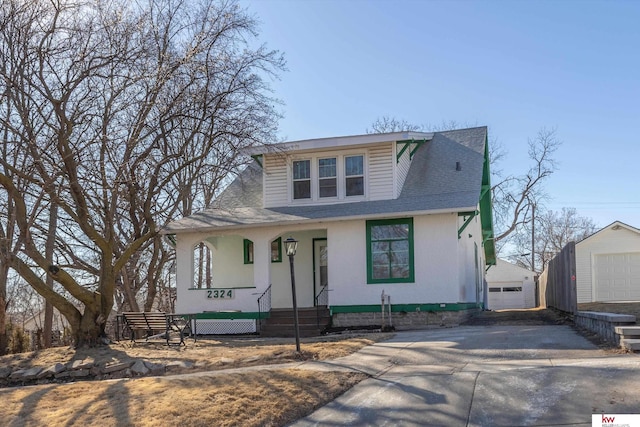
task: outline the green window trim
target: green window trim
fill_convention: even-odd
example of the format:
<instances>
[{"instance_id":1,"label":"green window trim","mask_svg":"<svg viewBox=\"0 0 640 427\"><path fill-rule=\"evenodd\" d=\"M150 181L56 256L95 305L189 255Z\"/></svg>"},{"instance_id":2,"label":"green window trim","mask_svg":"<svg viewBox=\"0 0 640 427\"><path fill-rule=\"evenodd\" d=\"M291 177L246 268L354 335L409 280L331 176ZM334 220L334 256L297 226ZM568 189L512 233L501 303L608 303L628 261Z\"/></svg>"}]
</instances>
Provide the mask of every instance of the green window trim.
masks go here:
<instances>
[{"instance_id":1,"label":"green window trim","mask_svg":"<svg viewBox=\"0 0 640 427\"><path fill-rule=\"evenodd\" d=\"M414 247L413 224L413 218L399 218L401 219L373 220L366 221L367 264L367 284L373 284L398 283L411 283L415 282L414 264ZM402 242L406 240L407 244L408 258L407 272L406 277L392 277L378 278L374 277L373 246L374 243L388 243L389 265L389 275L393 275L393 267L392 263L393 247L393 242ZM372 237L372 228L382 226L392 226L395 225L408 225L407 239L392 238L376 239Z\"/></svg>"},{"instance_id":2,"label":"green window trim","mask_svg":"<svg viewBox=\"0 0 640 427\"><path fill-rule=\"evenodd\" d=\"M254 255L253 247L253 243L251 240L245 239L244 238L243 242L244 264L253 264L254 262L253 253Z\"/></svg>"},{"instance_id":3,"label":"green window trim","mask_svg":"<svg viewBox=\"0 0 640 427\"><path fill-rule=\"evenodd\" d=\"M282 262L282 238L280 237L275 240L271 242L271 262L273 263L277 263ZM278 255L274 257L274 250L277 254Z\"/></svg>"}]
</instances>

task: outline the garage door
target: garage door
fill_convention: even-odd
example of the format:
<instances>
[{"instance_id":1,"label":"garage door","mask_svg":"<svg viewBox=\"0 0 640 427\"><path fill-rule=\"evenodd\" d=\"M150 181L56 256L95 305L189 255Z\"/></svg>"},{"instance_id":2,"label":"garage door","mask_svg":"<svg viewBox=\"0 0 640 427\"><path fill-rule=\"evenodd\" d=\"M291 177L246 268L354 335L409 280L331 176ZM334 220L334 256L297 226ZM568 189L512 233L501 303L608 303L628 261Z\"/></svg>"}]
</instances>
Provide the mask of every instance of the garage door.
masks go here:
<instances>
[{"instance_id":1,"label":"garage door","mask_svg":"<svg viewBox=\"0 0 640 427\"><path fill-rule=\"evenodd\" d=\"M594 260L594 271L595 291L596 301L640 301L640 252L630 253L595 255Z\"/></svg>"},{"instance_id":2,"label":"garage door","mask_svg":"<svg viewBox=\"0 0 640 427\"><path fill-rule=\"evenodd\" d=\"M488 301L488 308L492 310L509 309L520 309L525 308L525 303L522 283L512 283L514 284L502 285L496 285L494 284L489 286Z\"/></svg>"}]
</instances>

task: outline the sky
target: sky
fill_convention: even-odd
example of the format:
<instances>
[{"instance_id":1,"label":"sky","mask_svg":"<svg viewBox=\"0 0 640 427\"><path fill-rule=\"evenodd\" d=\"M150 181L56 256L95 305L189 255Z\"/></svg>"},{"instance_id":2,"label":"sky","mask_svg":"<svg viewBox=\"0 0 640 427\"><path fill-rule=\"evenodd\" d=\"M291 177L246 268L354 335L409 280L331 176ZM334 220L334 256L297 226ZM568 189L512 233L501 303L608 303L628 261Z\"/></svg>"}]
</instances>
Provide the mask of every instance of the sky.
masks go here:
<instances>
[{"instance_id":1,"label":"sky","mask_svg":"<svg viewBox=\"0 0 640 427\"><path fill-rule=\"evenodd\" d=\"M640 229L640 151L638 147L640 126L640 1L536 1L300 0L240 0L240 4L259 20L260 42L284 53L288 70L270 84L276 97L282 101L279 139L294 140L363 134L378 117L387 116L429 127L452 121L464 125L489 127L490 140L499 143L508 154L499 165L505 175L522 175L530 168L526 145L542 128L554 129L562 145L556 153L557 170L546 183L548 209L576 208L579 214L593 219L597 226L604 227L617 219Z\"/></svg>"}]
</instances>

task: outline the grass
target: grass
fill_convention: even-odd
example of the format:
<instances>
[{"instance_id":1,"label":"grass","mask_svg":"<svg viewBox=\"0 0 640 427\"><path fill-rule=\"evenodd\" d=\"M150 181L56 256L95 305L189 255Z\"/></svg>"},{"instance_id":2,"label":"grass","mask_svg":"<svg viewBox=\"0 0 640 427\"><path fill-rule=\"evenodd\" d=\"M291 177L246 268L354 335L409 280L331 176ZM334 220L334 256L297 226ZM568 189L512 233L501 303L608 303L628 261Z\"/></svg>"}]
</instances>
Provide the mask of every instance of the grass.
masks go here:
<instances>
[{"instance_id":1,"label":"grass","mask_svg":"<svg viewBox=\"0 0 640 427\"><path fill-rule=\"evenodd\" d=\"M74 360L92 358L99 364L115 360L124 361L138 358L158 363L180 360L193 363L193 368L184 370L180 373L211 372L194 376L177 376L171 375L124 380L88 381L65 384L50 384L0 389L3 411L2 426L162 426L171 425L194 426L281 426L300 418L332 400L367 376L363 374L351 372L319 372L299 369L276 369L229 373L225 373L223 369L288 362L300 359L292 340L274 339L232 339L199 340L182 348L170 348L158 343L131 344L124 343L94 348L73 349L61 348L0 357L0 365L24 368L70 362ZM306 359L323 360L347 355L375 342L388 338L391 334L362 334L302 340L302 357Z\"/></svg>"}]
</instances>

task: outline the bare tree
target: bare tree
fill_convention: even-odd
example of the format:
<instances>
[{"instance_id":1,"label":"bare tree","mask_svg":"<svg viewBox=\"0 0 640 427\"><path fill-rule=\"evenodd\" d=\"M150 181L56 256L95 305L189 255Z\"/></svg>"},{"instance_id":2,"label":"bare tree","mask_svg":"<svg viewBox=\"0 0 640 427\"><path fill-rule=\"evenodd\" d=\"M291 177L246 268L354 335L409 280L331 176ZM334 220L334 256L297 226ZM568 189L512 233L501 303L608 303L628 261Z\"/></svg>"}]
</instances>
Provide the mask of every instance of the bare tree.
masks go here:
<instances>
[{"instance_id":1,"label":"bare tree","mask_svg":"<svg viewBox=\"0 0 640 427\"><path fill-rule=\"evenodd\" d=\"M366 129L366 133L371 134L396 132L411 131L423 131L424 127L425 126L413 124L403 119L399 119L395 117L385 115L378 118L371 124L371 127Z\"/></svg>"},{"instance_id":2,"label":"bare tree","mask_svg":"<svg viewBox=\"0 0 640 427\"><path fill-rule=\"evenodd\" d=\"M19 231L20 252L7 254L11 268L66 317L78 344L99 342L118 292L134 307L140 290L146 289L145 309L153 304L155 284L170 256L157 232L163 224L204 205L203 187L215 192L217 177L236 170L248 160L240 154L247 147L274 139L278 116L265 77L274 76L285 66L281 55L262 46L253 48L256 22L233 1L190 1L154 0L132 3L122 0L7 0L0 5L0 93L4 94L0 126L7 131L7 146L20 153L34 172L26 173L3 159L0 185L8 195ZM45 256L48 205L58 206L56 237L52 257ZM45 285L48 276L63 290ZM27 192L18 183L23 180L28 183Z\"/></svg>"},{"instance_id":3,"label":"bare tree","mask_svg":"<svg viewBox=\"0 0 640 427\"><path fill-rule=\"evenodd\" d=\"M535 246L534 251L535 271L543 271L554 256L562 250L566 244L572 241L578 242L591 235L597 231L597 226L591 218L580 216L574 208L562 208L561 211L547 210L535 218ZM513 242L517 252L531 254L531 240L526 238L527 234L531 236L531 224L528 224L523 233L519 233ZM531 256L518 256L516 263L531 270Z\"/></svg>"},{"instance_id":4,"label":"bare tree","mask_svg":"<svg viewBox=\"0 0 640 427\"><path fill-rule=\"evenodd\" d=\"M498 242L506 238L520 227L530 223L532 207L542 205L541 201L547 197L544 188L544 182L555 170L557 166L553 156L562 143L557 138L555 128L550 129L542 128L535 138L528 141L528 153L532 164L526 174L518 176L508 176L493 186L492 190L496 223L501 226L495 238Z\"/></svg>"}]
</instances>

